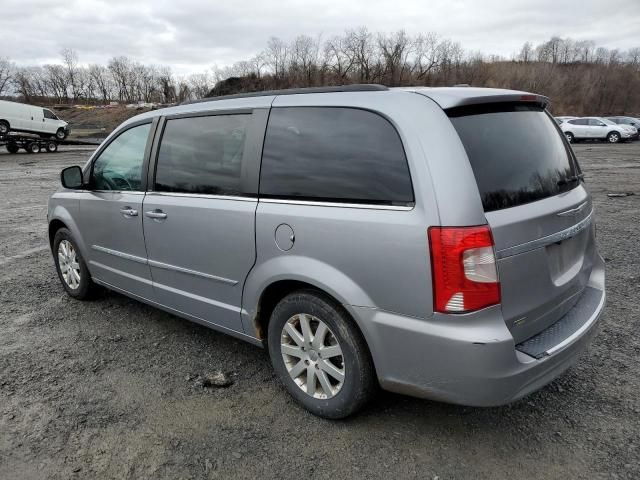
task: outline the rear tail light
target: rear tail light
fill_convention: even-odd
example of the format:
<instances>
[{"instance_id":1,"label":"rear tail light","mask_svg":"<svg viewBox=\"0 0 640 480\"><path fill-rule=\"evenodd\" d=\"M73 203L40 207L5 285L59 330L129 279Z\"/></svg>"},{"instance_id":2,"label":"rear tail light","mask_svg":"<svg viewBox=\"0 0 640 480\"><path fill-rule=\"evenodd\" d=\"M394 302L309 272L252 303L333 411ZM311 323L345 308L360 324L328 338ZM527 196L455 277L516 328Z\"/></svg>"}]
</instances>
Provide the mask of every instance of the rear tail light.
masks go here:
<instances>
[{"instance_id":1,"label":"rear tail light","mask_svg":"<svg viewBox=\"0 0 640 480\"><path fill-rule=\"evenodd\" d=\"M428 231L433 281L434 303L434 311L444 313L466 313L500 303L500 285L498 280L493 241L490 228L486 225L470 227L430 227Z\"/></svg>"}]
</instances>

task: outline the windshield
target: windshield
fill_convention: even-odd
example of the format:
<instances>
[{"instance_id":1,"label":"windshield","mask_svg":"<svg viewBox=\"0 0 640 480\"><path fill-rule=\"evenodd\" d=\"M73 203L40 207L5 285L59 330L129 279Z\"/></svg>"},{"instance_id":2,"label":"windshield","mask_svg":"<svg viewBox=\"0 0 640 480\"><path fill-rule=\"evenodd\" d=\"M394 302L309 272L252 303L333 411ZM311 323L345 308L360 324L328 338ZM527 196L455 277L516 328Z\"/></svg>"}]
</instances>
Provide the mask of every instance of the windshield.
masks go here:
<instances>
[{"instance_id":1,"label":"windshield","mask_svg":"<svg viewBox=\"0 0 640 480\"><path fill-rule=\"evenodd\" d=\"M465 148L475 176L485 211L492 211L521 205L559 194L574 188L579 182L577 164L556 124L544 109L534 104L512 103L501 103L451 109L447 112Z\"/></svg>"}]
</instances>

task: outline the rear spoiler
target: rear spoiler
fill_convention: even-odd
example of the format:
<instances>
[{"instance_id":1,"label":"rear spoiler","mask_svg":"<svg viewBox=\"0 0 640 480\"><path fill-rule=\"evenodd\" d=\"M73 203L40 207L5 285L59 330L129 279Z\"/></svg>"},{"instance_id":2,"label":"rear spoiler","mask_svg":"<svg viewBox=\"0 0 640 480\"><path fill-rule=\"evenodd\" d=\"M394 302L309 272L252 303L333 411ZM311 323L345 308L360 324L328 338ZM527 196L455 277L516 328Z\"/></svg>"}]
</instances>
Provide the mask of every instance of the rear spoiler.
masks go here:
<instances>
[{"instance_id":1,"label":"rear spoiler","mask_svg":"<svg viewBox=\"0 0 640 480\"><path fill-rule=\"evenodd\" d=\"M443 88L415 88L414 92L425 96L436 102L442 109L447 110L452 108L486 104L527 102L537 104L546 109L550 103L549 98L545 96L526 92L501 89L462 87Z\"/></svg>"}]
</instances>

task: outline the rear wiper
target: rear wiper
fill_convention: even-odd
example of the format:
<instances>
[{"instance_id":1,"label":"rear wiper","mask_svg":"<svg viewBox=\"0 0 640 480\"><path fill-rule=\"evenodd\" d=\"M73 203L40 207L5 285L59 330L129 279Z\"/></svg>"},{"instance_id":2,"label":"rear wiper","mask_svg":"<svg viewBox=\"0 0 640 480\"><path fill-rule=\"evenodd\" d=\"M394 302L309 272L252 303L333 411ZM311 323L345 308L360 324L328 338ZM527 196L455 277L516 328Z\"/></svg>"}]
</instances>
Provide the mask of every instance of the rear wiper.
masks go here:
<instances>
[{"instance_id":1,"label":"rear wiper","mask_svg":"<svg viewBox=\"0 0 640 480\"><path fill-rule=\"evenodd\" d=\"M565 179L559 180L557 183L558 186L562 186L571 183L584 180L584 174L580 173L580 174L568 177Z\"/></svg>"}]
</instances>

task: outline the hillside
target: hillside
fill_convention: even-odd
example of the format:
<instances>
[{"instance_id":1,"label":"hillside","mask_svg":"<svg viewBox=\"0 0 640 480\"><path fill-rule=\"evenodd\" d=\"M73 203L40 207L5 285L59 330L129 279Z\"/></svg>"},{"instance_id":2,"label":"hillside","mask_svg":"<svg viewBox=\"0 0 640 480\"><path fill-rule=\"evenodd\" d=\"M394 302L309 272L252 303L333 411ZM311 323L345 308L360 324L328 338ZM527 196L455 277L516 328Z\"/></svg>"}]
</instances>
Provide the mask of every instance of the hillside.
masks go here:
<instances>
[{"instance_id":1,"label":"hillside","mask_svg":"<svg viewBox=\"0 0 640 480\"><path fill-rule=\"evenodd\" d=\"M140 109L127 108L123 106L117 106L113 107L74 107L53 109L58 117L69 123L71 128L71 136L77 138L84 138L88 137L100 139L105 137L115 129L120 124L126 120L141 113L149 111L149 108Z\"/></svg>"}]
</instances>

